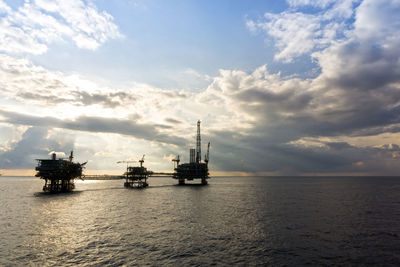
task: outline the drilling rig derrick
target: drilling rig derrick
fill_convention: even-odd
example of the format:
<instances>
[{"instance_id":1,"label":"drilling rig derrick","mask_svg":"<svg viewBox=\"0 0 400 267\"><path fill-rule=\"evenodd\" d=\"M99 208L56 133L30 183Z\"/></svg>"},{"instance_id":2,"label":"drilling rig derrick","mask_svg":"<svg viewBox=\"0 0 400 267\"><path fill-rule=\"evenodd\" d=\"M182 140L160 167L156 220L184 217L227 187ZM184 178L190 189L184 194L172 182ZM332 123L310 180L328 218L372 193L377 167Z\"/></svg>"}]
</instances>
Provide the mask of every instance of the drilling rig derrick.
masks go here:
<instances>
[{"instance_id":1,"label":"drilling rig derrick","mask_svg":"<svg viewBox=\"0 0 400 267\"><path fill-rule=\"evenodd\" d=\"M193 159L194 149L190 149L190 162L188 163L179 164L179 156L175 159L171 160L177 163L174 169L173 178L178 180L179 184L181 185L185 184L185 180L201 179L201 183L204 185L208 184L207 179L209 179L208 165L209 157L209 151L210 143L208 143L208 147L204 162L201 162L201 146L200 123L200 119L197 123L196 149L195 152L195 160Z\"/></svg>"}]
</instances>

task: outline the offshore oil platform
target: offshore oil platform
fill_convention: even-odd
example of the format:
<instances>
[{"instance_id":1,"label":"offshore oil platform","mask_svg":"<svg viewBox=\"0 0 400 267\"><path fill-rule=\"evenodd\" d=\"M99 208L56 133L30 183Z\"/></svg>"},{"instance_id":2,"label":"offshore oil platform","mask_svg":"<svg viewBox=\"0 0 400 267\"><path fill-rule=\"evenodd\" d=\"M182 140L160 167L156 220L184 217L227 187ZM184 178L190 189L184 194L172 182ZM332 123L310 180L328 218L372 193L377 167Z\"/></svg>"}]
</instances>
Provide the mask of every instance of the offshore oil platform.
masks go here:
<instances>
[{"instance_id":1,"label":"offshore oil platform","mask_svg":"<svg viewBox=\"0 0 400 267\"><path fill-rule=\"evenodd\" d=\"M201 184L208 185L209 173L208 169L210 142L208 143L207 150L203 163L201 159L201 148L200 119L197 124L196 148L190 148L190 159L189 163L180 164L180 155L173 159L174 165L174 173L154 172L143 166L145 154L139 161L140 166L130 166L129 164L137 161L119 161L116 163L127 163L126 172L122 175L83 175L82 172L87 162L81 163L73 163L73 150L71 152L68 160L60 158L56 159L56 153L53 153L51 159L37 159L38 163L36 170L37 172L35 176L45 180L45 184L43 187L43 191L52 193L67 192L71 191L75 188L74 179L78 178L82 179L125 179L124 186L130 188L144 188L149 185L147 181L149 177L171 177L178 180L178 185L184 185L186 180L190 181L197 179L201 179Z\"/></svg>"},{"instance_id":2,"label":"offshore oil platform","mask_svg":"<svg viewBox=\"0 0 400 267\"><path fill-rule=\"evenodd\" d=\"M35 176L45 180L45 184L43 187L43 191L51 193L67 192L72 191L75 187L74 183L74 179L82 177L82 171L84 167L87 162L83 163L73 163L73 151L71 151L68 161L62 158L56 159L56 153L53 153L51 159L37 159L38 163L36 170L37 172Z\"/></svg>"},{"instance_id":3,"label":"offshore oil platform","mask_svg":"<svg viewBox=\"0 0 400 267\"><path fill-rule=\"evenodd\" d=\"M200 120L198 120L197 125L196 148L197 149L191 148L189 152L190 157L190 162L188 163L179 164L180 160L179 155L171 161L174 161L174 172L172 177L178 180L179 185L184 185L186 180L201 179L201 184L205 185L208 184L207 179L209 179L208 165L209 159L209 155L210 141L207 147L207 152L205 156L204 162L201 162L201 143L200 124Z\"/></svg>"},{"instance_id":4,"label":"offshore oil platform","mask_svg":"<svg viewBox=\"0 0 400 267\"><path fill-rule=\"evenodd\" d=\"M119 161L116 163L127 163L127 169L124 175L125 179L125 181L124 186L130 188L144 188L148 186L147 180L148 178L152 173L152 172L147 170L147 168L143 167L144 159L145 155L143 155L143 157L139 160L140 166L138 167L128 166L128 163L132 163L134 161Z\"/></svg>"}]
</instances>

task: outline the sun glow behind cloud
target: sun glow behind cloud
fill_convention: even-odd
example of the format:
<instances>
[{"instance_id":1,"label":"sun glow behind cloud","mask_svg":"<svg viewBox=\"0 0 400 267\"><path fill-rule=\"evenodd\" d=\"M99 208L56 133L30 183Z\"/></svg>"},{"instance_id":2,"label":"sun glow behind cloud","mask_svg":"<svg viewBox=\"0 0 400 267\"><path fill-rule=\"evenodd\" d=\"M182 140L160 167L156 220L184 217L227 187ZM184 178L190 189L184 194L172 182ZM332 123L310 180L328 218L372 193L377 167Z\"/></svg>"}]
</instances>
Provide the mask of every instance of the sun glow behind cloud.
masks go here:
<instances>
[{"instance_id":1,"label":"sun glow behind cloud","mask_svg":"<svg viewBox=\"0 0 400 267\"><path fill-rule=\"evenodd\" d=\"M122 168L115 161L146 155L148 167L160 170L173 168L169 156L178 154L186 156L189 147L194 146L195 123L198 118L203 120L203 141L212 141L211 166L214 171L253 174L356 173L369 174L396 174L400 169L398 162L400 150L395 143L399 136L400 70L399 35L399 2L393 1L288 1L288 9L278 13L266 12L262 18L247 18L245 24L250 31L273 42L276 52L274 59L284 68L289 64L300 64L305 57L316 65L319 72L309 78L294 74L286 76L270 70L269 61L251 71L225 68L212 76L190 67L185 68L185 75L198 78L209 85L193 90L185 88L167 89L136 80L123 84L104 83L81 74L47 69L34 62L29 54L45 54L54 42L71 42L79 49L94 51L114 39L129 38L127 34L121 32L110 13L99 10L92 1L27 1L15 10L0 0L1 23L0 28L0 91L0 125L4 133L0 147L0 167L13 169L29 167L35 157L42 157L52 150L67 152L74 148L78 159L89 160L88 168L114 171Z\"/></svg>"}]
</instances>

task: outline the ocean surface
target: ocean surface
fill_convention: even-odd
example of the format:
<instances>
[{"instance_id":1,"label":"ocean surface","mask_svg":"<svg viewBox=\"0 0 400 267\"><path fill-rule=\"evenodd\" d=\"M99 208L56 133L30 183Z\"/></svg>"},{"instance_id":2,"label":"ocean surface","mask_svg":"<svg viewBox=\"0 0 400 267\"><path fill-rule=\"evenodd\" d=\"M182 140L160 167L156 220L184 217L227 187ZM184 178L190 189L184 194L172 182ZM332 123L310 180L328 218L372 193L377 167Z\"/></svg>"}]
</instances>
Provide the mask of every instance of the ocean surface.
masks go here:
<instances>
[{"instance_id":1,"label":"ocean surface","mask_svg":"<svg viewBox=\"0 0 400 267\"><path fill-rule=\"evenodd\" d=\"M225 265L244 266L263 265L276 266L329 265L352 266L359 265L400 266L400 178L390 177L233 177L211 178L207 186L177 186L176 181L170 178L150 178L148 189L125 189L122 180L94 181L77 181L75 192L49 195L41 192L44 181L33 177L0 177L0 266L165 266L192 266Z\"/></svg>"}]
</instances>

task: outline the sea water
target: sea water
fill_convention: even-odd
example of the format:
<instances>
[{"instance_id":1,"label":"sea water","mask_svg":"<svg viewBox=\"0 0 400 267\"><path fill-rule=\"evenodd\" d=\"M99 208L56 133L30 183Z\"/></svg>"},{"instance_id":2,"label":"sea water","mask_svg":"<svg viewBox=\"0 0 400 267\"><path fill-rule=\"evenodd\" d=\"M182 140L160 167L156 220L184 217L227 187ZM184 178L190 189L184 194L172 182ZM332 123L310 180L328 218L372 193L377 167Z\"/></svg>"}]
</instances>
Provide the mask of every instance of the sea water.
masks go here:
<instances>
[{"instance_id":1,"label":"sea water","mask_svg":"<svg viewBox=\"0 0 400 267\"><path fill-rule=\"evenodd\" d=\"M123 187L123 180L89 181L77 181L75 190L70 193L42 194L43 180L32 177L0 177L0 266L77 266L130 266L267 265L275 266L328 265L363 265L400 266L400 178L392 177L223 177L211 178L206 186L193 185L178 186L176 181L170 178L150 178L148 189L128 189Z\"/></svg>"}]
</instances>

